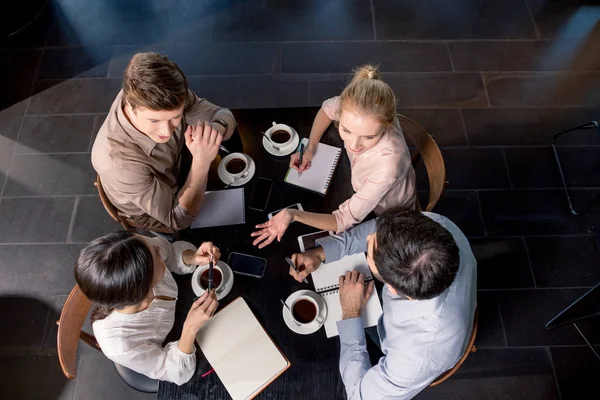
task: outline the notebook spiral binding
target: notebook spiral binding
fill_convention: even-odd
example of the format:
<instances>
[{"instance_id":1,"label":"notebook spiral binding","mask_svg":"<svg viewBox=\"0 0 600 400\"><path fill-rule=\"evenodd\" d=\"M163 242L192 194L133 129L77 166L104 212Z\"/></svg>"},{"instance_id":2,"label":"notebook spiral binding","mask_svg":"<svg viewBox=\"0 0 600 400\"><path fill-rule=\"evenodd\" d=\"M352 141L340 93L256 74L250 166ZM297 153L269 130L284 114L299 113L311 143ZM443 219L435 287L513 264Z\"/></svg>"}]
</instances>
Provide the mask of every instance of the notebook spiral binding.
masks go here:
<instances>
[{"instance_id":1,"label":"notebook spiral binding","mask_svg":"<svg viewBox=\"0 0 600 400\"><path fill-rule=\"evenodd\" d=\"M332 285L328 286L322 288L319 294L324 295L334 294L339 293L339 286L337 283L336 285ZM366 278L365 281L365 285L372 281L374 281L375 280L371 277L372 278Z\"/></svg>"},{"instance_id":2,"label":"notebook spiral binding","mask_svg":"<svg viewBox=\"0 0 600 400\"><path fill-rule=\"evenodd\" d=\"M332 178L336 168L339 161L340 155L341 155L341 151L340 150L337 154L331 169L325 183L323 190L326 192L329 186L330 182Z\"/></svg>"}]
</instances>

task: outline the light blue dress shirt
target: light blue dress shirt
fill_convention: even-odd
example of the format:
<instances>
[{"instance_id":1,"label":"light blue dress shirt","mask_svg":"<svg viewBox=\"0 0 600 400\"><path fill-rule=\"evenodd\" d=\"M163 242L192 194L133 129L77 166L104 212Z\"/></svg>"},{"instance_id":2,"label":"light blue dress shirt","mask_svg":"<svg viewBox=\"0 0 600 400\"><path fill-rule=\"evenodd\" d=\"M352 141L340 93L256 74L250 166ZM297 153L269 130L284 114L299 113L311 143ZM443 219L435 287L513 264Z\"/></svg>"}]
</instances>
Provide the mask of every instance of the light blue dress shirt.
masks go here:
<instances>
[{"instance_id":1,"label":"light blue dress shirt","mask_svg":"<svg viewBox=\"0 0 600 400\"><path fill-rule=\"evenodd\" d=\"M451 233L459 249L460 265L456 278L450 287L437 297L429 300L408 300L402 296L394 296L385 285L382 293L383 313L378 322L377 328L381 343L381 349L384 355L376 366L371 366L366 348L365 333L361 317L337 321L341 346L339 367L349 400L411 399L440 375L454 366L466 349L472 329L476 303L476 261L467 239L457 226L448 219L438 214L424 212L423 214L441 225ZM318 240L325 252L326 262L335 262L346 255L367 251L367 236L376 232L375 219L356 226L345 233ZM327 268L327 263L320 267Z\"/></svg>"}]
</instances>

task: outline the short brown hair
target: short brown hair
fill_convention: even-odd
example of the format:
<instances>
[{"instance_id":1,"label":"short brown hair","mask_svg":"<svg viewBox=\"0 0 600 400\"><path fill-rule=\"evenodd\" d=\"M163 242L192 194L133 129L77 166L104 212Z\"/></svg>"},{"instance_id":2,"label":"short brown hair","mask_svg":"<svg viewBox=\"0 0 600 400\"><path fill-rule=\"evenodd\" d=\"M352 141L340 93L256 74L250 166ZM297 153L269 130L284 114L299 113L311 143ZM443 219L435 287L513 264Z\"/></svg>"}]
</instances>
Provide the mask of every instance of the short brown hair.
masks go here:
<instances>
[{"instance_id":1,"label":"short brown hair","mask_svg":"<svg viewBox=\"0 0 600 400\"><path fill-rule=\"evenodd\" d=\"M133 108L142 107L156 111L173 111L186 104L189 100L187 79L177 64L170 60L166 56L152 52L135 54L131 59L124 73L123 84L123 97Z\"/></svg>"},{"instance_id":2,"label":"short brown hair","mask_svg":"<svg viewBox=\"0 0 600 400\"><path fill-rule=\"evenodd\" d=\"M381 80L378 68L371 65L366 65L356 69L353 78L343 91L341 95L341 106L347 104L355 108L357 112L365 116L373 116L380 122L384 124L392 124L396 117L396 97L391 87L386 83Z\"/></svg>"}]
</instances>

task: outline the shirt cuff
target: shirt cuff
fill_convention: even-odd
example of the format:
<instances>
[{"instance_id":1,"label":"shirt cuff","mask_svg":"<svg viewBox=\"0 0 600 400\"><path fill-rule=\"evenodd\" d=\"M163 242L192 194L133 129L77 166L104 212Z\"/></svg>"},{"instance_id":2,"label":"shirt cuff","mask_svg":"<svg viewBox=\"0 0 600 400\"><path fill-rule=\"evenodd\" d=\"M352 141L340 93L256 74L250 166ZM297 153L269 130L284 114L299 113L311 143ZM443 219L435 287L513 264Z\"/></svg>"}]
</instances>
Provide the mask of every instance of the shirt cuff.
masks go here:
<instances>
[{"instance_id":1,"label":"shirt cuff","mask_svg":"<svg viewBox=\"0 0 600 400\"><path fill-rule=\"evenodd\" d=\"M356 317L338 321L336 322L340 339L340 340L346 342L353 339L363 337L365 336L363 321L361 317Z\"/></svg>"},{"instance_id":2,"label":"shirt cuff","mask_svg":"<svg viewBox=\"0 0 600 400\"><path fill-rule=\"evenodd\" d=\"M326 238L317 239L316 244L322 247L324 251L325 255L325 259L324 263L331 263L340 260L343 256L340 251L340 247L337 243L334 238L330 237L324 237Z\"/></svg>"},{"instance_id":3,"label":"shirt cuff","mask_svg":"<svg viewBox=\"0 0 600 400\"><path fill-rule=\"evenodd\" d=\"M183 256L183 252L187 250L191 250L195 252L198 249L194 245L188 242L184 241L177 241L172 244L176 259L177 263L177 269L185 273L193 273L197 265L188 265L184 263Z\"/></svg>"},{"instance_id":4,"label":"shirt cuff","mask_svg":"<svg viewBox=\"0 0 600 400\"><path fill-rule=\"evenodd\" d=\"M196 348L194 343L193 347L193 351L189 354L182 351L178 346L179 340L171 343L175 343L174 344L175 351L177 358L185 360L194 357L196 353Z\"/></svg>"}]
</instances>

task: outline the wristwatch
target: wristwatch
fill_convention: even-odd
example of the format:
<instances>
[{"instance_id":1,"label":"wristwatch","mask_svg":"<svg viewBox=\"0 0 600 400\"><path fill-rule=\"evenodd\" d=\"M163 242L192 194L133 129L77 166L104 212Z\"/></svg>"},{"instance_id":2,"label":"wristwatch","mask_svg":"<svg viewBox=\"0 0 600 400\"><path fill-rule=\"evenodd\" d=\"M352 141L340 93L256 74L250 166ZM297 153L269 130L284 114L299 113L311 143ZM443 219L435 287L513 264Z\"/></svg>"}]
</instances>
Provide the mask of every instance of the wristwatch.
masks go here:
<instances>
[{"instance_id":1,"label":"wristwatch","mask_svg":"<svg viewBox=\"0 0 600 400\"><path fill-rule=\"evenodd\" d=\"M227 132L228 128L228 123L224 120L220 118L218 118L213 121L213 122L217 123L225 128L225 132Z\"/></svg>"}]
</instances>

